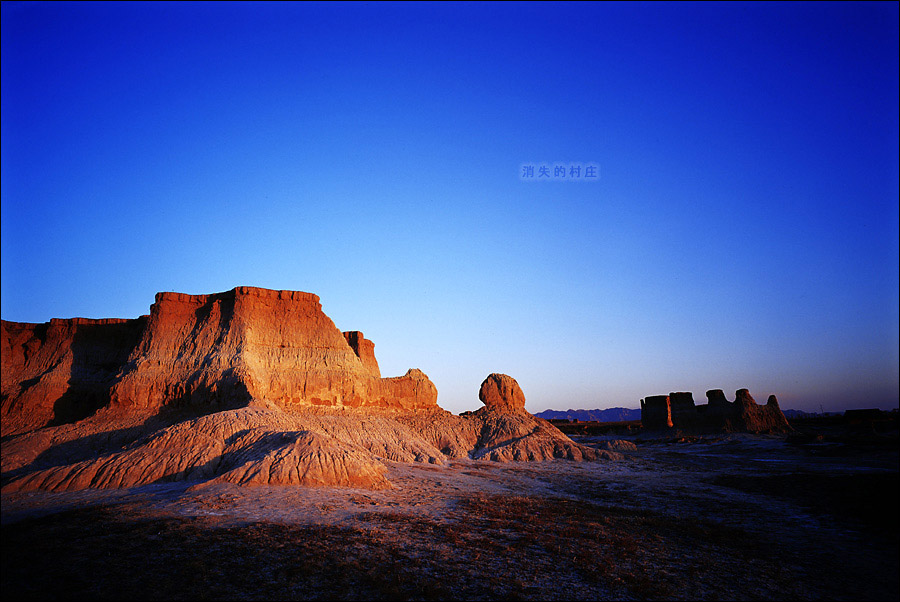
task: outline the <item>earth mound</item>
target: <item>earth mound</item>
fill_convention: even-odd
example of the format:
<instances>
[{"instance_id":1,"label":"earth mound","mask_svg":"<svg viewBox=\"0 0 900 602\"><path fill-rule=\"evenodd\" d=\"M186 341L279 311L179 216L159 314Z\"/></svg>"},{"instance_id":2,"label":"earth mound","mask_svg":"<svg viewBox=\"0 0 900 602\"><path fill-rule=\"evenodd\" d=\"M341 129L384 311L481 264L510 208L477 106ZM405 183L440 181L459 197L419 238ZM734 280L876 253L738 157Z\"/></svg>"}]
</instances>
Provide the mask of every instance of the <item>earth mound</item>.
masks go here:
<instances>
[{"instance_id":1,"label":"earth mound","mask_svg":"<svg viewBox=\"0 0 900 602\"><path fill-rule=\"evenodd\" d=\"M315 420L315 416L292 415L277 409L241 408L201 416L158 428L158 424L136 429L130 442L120 447L114 431L101 430L114 425L88 422L66 432L59 432L54 440L43 442L40 432L14 438L3 466L4 476L3 492L43 489L53 491L92 488L124 488L147 484L180 481L221 481L241 484L345 486L375 488L390 487L384 475L386 467L372 451L380 451L382 441L375 437L356 441L342 437L344 430ZM393 456L408 461L439 461L440 453L416 438L415 433L404 433L404 447L394 451ZM14 459L16 450L23 447L34 451L43 448L35 458ZM376 420L374 426L374 431L385 431L385 425Z\"/></svg>"},{"instance_id":2,"label":"earth mound","mask_svg":"<svg viewBox=\"0 0 900 602\"><path fill-rule=\"evenodd\" d=\"M538 461L559 458L578 460L614 459L618 457L613 452L596 450L576 443L547 421L528 413L525 409L525 396L517 381L508 375L493 373L484 380L479 391L479 397L485 405L468 417L478 425L479 436L472 453L473 459L485 458L496 461Z\"/></svg>"},{"instance_id":3,"label":"earth mound","mask_svg":"<svg viewBox=\"0 0 900 602\"><path fill-rule=\"evenodd\" d=\"M539 461L555 459L583 460L618 459L620 455L610 451L598 450L578 444L545 420L531 414L524 409L525 397L516 380L508 375L493 373L484 380L479 390L479 396L485 406L474 412L468 412L461 416L431 414L424 420L419 416L409 416L403 419L451 458L466 455L474 459L486 459L499 462L518 461Z\"/></svg>"}]
</instances>

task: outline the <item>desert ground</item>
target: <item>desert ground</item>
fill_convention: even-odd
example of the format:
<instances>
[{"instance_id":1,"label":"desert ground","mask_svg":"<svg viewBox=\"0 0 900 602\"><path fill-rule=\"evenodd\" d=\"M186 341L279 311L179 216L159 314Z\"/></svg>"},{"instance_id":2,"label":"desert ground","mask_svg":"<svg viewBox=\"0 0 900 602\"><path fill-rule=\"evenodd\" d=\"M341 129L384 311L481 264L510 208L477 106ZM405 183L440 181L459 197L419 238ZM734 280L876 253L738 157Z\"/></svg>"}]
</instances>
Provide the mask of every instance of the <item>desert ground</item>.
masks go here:
<instances>
[{"instance_id":1,"label":"desert ground","mask_svg":"<svg viewBox=\"0 0 900 602\"><path fill-rule=\"evenodd\" d=\"M498 462L457 458L444 465L388 462L391 489L375 490L334 487L197 485L190 482L162 483L121 490L6 493L2 499L2 594L4 599L197 599L584 600L723 599L890 600L898 599L898 446L895 420L887 432L802 432L787 436L736 434L654 439L645 435L575 436L582 444L599 447L609 440L630 440L619 461Z\"/></svg>"}]
</instances>

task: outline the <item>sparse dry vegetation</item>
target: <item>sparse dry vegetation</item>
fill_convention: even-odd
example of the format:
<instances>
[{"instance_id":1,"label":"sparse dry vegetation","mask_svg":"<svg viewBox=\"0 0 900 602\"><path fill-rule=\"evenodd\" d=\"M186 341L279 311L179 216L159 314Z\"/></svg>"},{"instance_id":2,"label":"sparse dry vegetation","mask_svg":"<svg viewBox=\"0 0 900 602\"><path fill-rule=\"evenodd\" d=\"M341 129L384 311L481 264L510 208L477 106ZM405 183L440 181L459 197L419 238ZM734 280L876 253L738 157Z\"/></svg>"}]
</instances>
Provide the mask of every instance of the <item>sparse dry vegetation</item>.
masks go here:
<instances>
[{"instance_id":1,"label":"sparse dry vegetation","mask_svg":"<svg viewBox=\"0 0 900 602\"><path fill-rule=\"evenodd\" d=\"M386 490L333 488L160 485L119 495L113 491L3 494L2 598L16 600L274 600L606 600L897 600L900 562L898 438L878 433L861 445L856 439L824 445L745 435L701 439L695 442L644 442L616 463L449 461L444 465L389 463L389 477L396 487Z\"/></svg>"},{"instance_id":2,"label":"sparse dry vegetation","mask_svg":"<svg viewBox=\"0 0 900 602\"><path fill-rule=\"evenodd\" d=\"M141 600L180 599L355 599L400 600L471 599L891 599L896 592L897 551L888 537L874 543L822 530L788 538L777 528L767 537L729 523L728 513L705 520L629 509L591 501L524 495L475 495L458 499L455 507L440 518L417 516L395 511L366 511L347 526L287 525L264 522L224 526L212 518L191 518L151 515L139 507L124 505L80 509L3 526L3 599L118 599Z\"/></svg>"}]
</instances>

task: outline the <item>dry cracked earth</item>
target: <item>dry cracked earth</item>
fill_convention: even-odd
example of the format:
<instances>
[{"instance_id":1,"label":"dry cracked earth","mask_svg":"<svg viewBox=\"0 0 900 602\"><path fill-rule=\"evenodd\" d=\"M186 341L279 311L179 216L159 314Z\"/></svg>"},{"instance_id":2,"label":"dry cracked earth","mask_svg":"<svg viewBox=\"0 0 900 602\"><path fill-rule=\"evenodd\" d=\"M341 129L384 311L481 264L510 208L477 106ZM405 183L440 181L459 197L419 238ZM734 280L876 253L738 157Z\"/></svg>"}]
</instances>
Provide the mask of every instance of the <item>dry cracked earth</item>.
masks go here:
<instances>
[{"instance_id":1,"label":"dry cracked earth","mask_svg":"<svg viewBox=\"0 0 900 602\"><path fill-rule=\"evenodd\" d=\"M505 463L453 459L447 466L388 463L392 489L379 491L357 489L219 485L192 488L190 483L162 483L125 490L7 493L2 498L2 593L3 600L195 600L339 599L344 600L647 600L666 599L687 600L898 600L898 448L896 434L859 440L815 440L801 444L772 436L734 435L695 438L687 442L643 441L621 461ZM586 445L598 445L604 437L580 438Z\"/></svg>"}]
</instances>

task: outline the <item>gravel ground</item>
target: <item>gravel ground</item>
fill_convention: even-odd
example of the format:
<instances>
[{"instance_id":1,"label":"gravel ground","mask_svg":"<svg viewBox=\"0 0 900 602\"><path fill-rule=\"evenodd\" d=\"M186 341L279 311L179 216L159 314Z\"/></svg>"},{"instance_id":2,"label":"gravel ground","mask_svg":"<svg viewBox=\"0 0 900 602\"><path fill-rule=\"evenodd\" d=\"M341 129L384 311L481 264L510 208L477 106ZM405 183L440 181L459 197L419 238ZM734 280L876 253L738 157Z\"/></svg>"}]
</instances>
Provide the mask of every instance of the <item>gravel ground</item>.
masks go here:
<instances>
[{"instance_id":1,"label":"gravel ground","mask_svg":"<svg viewBox=\"0 0 900 602\"><path fill-rule=\"evenodd\" d=\"M617 462L570 462L508 463L456 460L446 466L389 463L390 491L335 488L194 486L190 483L163 483L126 490L4 494L2 500L2 595L4 599L535 599L772 599L898 600L898 449L896 436L870 438L864 442L787 443L784 437L732 435L681 442L638 440L638 449ZM604 437L581 438L586 445L599 445Z\"/></svg>"}]
</instances>

